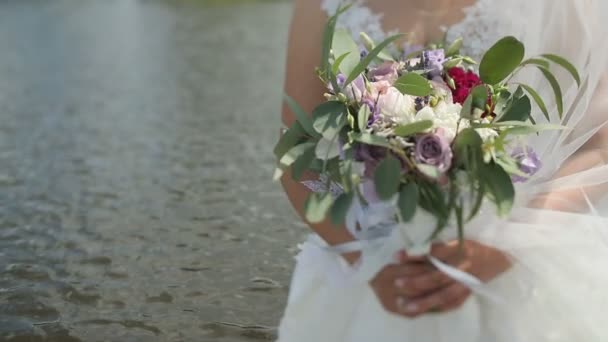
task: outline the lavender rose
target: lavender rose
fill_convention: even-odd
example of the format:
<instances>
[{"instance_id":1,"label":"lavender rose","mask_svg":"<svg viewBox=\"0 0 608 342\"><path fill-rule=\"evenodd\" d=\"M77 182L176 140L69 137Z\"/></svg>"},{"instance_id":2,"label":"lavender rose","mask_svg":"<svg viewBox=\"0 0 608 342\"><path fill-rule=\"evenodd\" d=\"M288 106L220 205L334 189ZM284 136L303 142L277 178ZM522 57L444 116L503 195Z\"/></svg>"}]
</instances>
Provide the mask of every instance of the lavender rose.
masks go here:
<instances>
[{"instance_id":1,"label":"lavender rose","mask_svg":"<svg viewBox=\"0 0 608 342\"><path fill-rule=\"evenodd\" d=\"M371 70L369 74L370 78L375 82L380 81L387 81L391 83L395 83L399 76L398 71L400 66L399 63L391 62L386 62L377 68Z\"/></svg>"},{"instance_id":2,"label":"lavender rose","mask_svg":"<svg viewBox=\"0 0 608 342\"><path fill-rule=\"evenodd\" d=\"M419 138L416 143L416 158L418 162L436 167L440 173L444 173L448 171L452 164L453 154L448 140L442 133L440 129L435 133L427 134Z\"/></svg>"},{"instance_id":3,"label":"lavender rose","mask_svg":"<svg viewBox=\"0 0 608 342\"><path fill-rule=\"evenodd\" d=\"M542 163L536 153L530 148L526 147L527 148L517 148L512 152L512 156L515 160L519 167L520 171L529 176L527 177L518 176L516 175L512 176L513 182L524 182L528 180L528 178L532 176L538 172L542 166Z\"/></svg>"}]
</instances>

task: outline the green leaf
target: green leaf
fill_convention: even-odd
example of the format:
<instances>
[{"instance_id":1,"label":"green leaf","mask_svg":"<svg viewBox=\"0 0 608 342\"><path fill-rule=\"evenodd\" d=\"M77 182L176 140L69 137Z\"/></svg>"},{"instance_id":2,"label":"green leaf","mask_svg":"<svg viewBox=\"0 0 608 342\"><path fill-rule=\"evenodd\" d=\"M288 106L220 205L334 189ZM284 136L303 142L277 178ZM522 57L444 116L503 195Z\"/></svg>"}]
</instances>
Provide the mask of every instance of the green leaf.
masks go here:
<instances>
[{"instance_id":1,"label":"green leaf","mask_svg":"<svg viewBox=\"0 0 608 342\"><path fill-rule=\"evenodd\" d=\"M291 97L285 93L284 100L296 117L297 121L301 124L302 128L306 131L306 133L313 137L319 137L319 135L314 129L312 125L312 119L308 113Z\"/></svg>"},{"instance_id":2,"label":"green leaf","mask_svg":"<svg viewBox=\"0 0 608 342\"><path fill-rule=\"evenodd\" d=\"M485 164L483 174L482 176L489 193L492 195L493 199L496 204L499 216L505 216L509 214L513 206L515 195L515 190L511 178L504 169L496 164Z\"/></svg>"},{"instance_id":3,"label":"green leaf","mask_svg":"<svg viewBox=\"0 0 608 342\"><path fill-rule=\"evenodd\" d=\"M559 65L568 71L572 76L575 80L578 86L580 87L581 85L581 78L579 73L576 67L567 60L564 58L560 56L552 54L543 54L542 57L547 59Z\"/></svg>"},{"instance_id":4,"label":"green leaf","mask_svg":"<svg viewBox=\"0 0 608 342\"><path fill-rule=\"evenodd\" d=\"M339 73L341 64L350 54L350 52L347 52L337 58L334 62L333 66L332 67L332 72L335 76L336 75Z\"/></svg>"},{"instance_id":5,"label":"green leaf","mask_svg":"<svg viewBox=\"0 0 608 342\"><path fill-rule=\"evenodd\" d=\"M483 153L482 149L483 141L479 134L472 128L468 128L463 130L456 136L453 147L454 153L458 165L466 166L464 167L469 171L474 172L479 168L479 164L483 163Z\"/></svg>"},{"instance_id":6,"label":"green leaf","mask_svg":"<svg viewBox=\"0 0 608 342\"><path fill-rule=\"evenodd\" d=\"M278 168L275 170L274 181L278 180L283 176L283 171L292 165L304 154L312 147L314 148L317 145L313 142L307 142L296 146L292 148L286 153L282 157L279 162Z\"/></svg>"},{"instance_id":7,"label":"green leaf","mask_svg":"<svg viewBox=\"0 0 608 342\"><path fill-rule=\"evenodd\" d=\"M346 110L346 106L342 103L337 101L329 101L331 102L326 102L318 106L313 112L313 128L327 140L332 140L347 123L347 118L345 114Z\"/></svg>"},{"instance_id":8,"label":"green leaf","mask_svg":"<svg viewBox=\"0 0 608 342\"><path fill-rule=\"evenodd\" d=\"M333 202L332 195L328 193L324 194L311 193L305 203L304 213L307 221L314 224L323 222L327 217L327 215L332 206Z\"/></svg>"},{"instance_id":9,"label":"green leaf","mask_svg":"<svg viewBox=\"0 0 608 342\"><path fill-rule=\"evenodd\" d=\"M485 195L485 186L482 182L478 182L477 187L472 190L474 190L473 192L475 196L474 198L473 205L471 211L468 216L467 221L469 221L473 219L478 214L481 209Z\"/></svg>"},{"instance_id":10,"label":"green leaf","mask_svg":"<svg viewBox=\"0 0 608 342\"><path fill-rule=\"evenodd\" d=\"M320 139L317 144L315 150L315 156L319 159L326 161L335 158L339 156L340 152L339 144L337 142L337 136L335 136L334 139L329 140L324 138Z\"/></svg>"},{"instance_id":11,"label":"green leaf","mask_svg":"<svg viewBox=\"0 0 608 342\"><path fill-rule=\"evenodd\" d=\"M334 225L342 225L344 222L347 214L352 204L354 197L354 193L343 193L335 200L331 208L330 216L331 220Z\"/></svg>"},{"instance_id":12,"label":"green leaf","mask_svg":"<svg viewBox=\"0 0 608 342\"><path fill-rule=\"evenodd\" d=\"M358 120L357 118L358 123L358 127L361 132L364 132L367 128L369 120L370 115L371 117L371 112L368 106L366 105L362 105L358 113Z\"/></svg>"},{"instance_id":13,"label":"green leaf","mask_svg":"<svg viewBox=\"0 0 608 342\"><path fill-rule=\"evenodd\" d=\"M299 181L304 173L308 170L312 163L315 158L315 146L309 146L297 159L292 166L292 177L295 181Z\"/></svg>"},{"instance_id":14,"label":"green leaf","mask_svg":"<svg viewBox=\"0 0 608 342\"><path fill-rule=\"evenodd\" d=\"M390 199L397 191L400 183L401 169L401 163L395 158L389 155L378 164L374 174L374 180L377 194L381 199L386 200Z\"/></svg>"},{"instance_id":15,"label":"green leaf","mask_svg":"<svg viewBox=\"0 0 608 342\"><path fill-rule=\"evenodd\" d=\"M277 143L274 148L273 152L278 161L281 157L297 144L302 138L304 138L306 133L299 122L295 121L291 127L282 135Z\"/></svg>"},{"instance_id":16,"label":"green leaf","mask_svg":"<svg viewBox=\"0 0 608 342\"><path fill-rule=\"evenodd\" d=\"M485 112L488 96L488 90L485 85L481 85L474 88L471 92L469 96L466 100L461 111L461 117L468 119L472 119L480 117Z\"/></svg>"},{"instance_id":17,"label":"green leaf","mask_svg":"<svg viewBox=\"0 0 608 342\"><path fill-rule=\"evenodd\" d=\"M412 220L415 215L418 204L418 188L416 184L411 182L404 186L399 195L398 203L398 207L400 212L401 218L404 222L408 222Z\"/></svg>"},{"instance_id":18,"label":"green leaf","mask_svg":"<svg viewBox=\"0 0 608 342\"><path fill-rule=\"evenodd\" d=\"M339 16L347 10L353 5L349 4L340 8L336 11L336 14L329 18L324 30L322 47L321 60L320 66L324 73L328 73L331 71L329 63L329 59L333 41L334 34Z\"/></svg>"},{"instance_id":19,"label":"green leaf","mask_svg":"<svg viewBox=\"0 0 608 342\"><path fill-rule=\"evenodd\" d=\"M349 138L355 141L369 145L390 148L391 146L389 140L383 137L367 133L363 133L349 132Z\"/></svg>"},{"instance_id":20,"label":"green leaf","mask_svg":"<svg viewBox=\"0 0 608 342\"><path fill-rule=\"evenodd\" d=\"M548 110L544 101L542 98L535 89L525 84L520 83L519 86L521 86L535 101L547 120L547 121L551 121Z\"/></svg>"},{"instance_id":21,"label":"green leaf","mask_svg":"<svg viewBox=\"0 0 608 342\"><path fill-rule=\"evenodd\" d=\"M360 35L361 40L364 44L367 50L370 51L374 50L376 48L376 44L375 43L365 32L361 32ZM377 57L382 60L387 61L395 61L388 51L384 50L379 53Z\"/></svg>"},{"instance_id":22,"label":"green leaf","mask_svg":"<svg viewBox=\"0 0 608 342\"><path fill-rule=\"evenodd\" d=\"M483 82L487 84L494 85L498 84L507 78L520 64L523 60L525 53L525 48L523 44L514 37L510 36L500 40L485 53L480 65L480 76Z\"/></svg>"},{"instance_id":23,"label":"green leaf","mask_svg":"<svg viewBox=\"0 0 608 342\"><path fill-rule=\"evenodd\" d=\"M526 121L529 119L531 112L531 103L529 97L525 95L514 98L512 104L504 114L496 120L497 122L512 121Z\"/></svg>"},{"instance_id":24,"label":"green leaf","mask_svg":"<svg viewBox=\"0 0 608 342\"><path fill-rule=\"evenodd\" d=\"M500 91L495 101L496 101L494 111L497 116L499 116L503 115L506 111L511 106L513 99L512 93L505 89L505 90Z\"/></svg>"},{"instance_id":25,"label":"green leaf","mask_svg":"<svg viewBox=\"0 0 608 342\"><path fill-rule=\"evenodd\" d=\"M408 124L399 126L394 129L394 134L398 136L405 137L413 135L419 133L425 132L432 128L434 124L434 122L430 120L424 120Z\"/></svg>"},{"instance_id":26,"label":"green leaf","mask_svg":"<svg viewBox=\"0 0 608 342\"><path fill-rule=\"evenodd\" d=\"M399 78L393 86L399 90L403 94L415 96L427 96L431 94L433 89L431 83L425 78L413 72L409 72Z\"/></svg>"},{"instance_id":27,"label":"green leaf","mask_svg":"<svg viewBox=\"0 0 608 342\"><path fill-rule=\"evenodd\" d=\"M526 60L521 63L521 66L534 65L543 67L548 68L550 67L550 63L545 60L536 58L531 58Z\"/></svg>"},{"instance_id":28,"label":"green leaf","mask_svg":"<svg viewBox=\"0 0 608 342\"><path fill-rule=\"evenodd\" d=\"M550 70L542 67L537 67L543 74L549 83L555 95L557 110L558 110L559 118L562 119L563 117L564 108L562 91L558 81L554 75L552 74Z\"/></svg>"},{"instance_id":29,"label":"green leaf","mask_svg":"<svg viewBox=\"0 0 608 342\"><path fill-rule=\"evenodd\" d=\"M464 42L462 38L458 38L447 48L446 53L446 57L450 57L459 54Z\"/></svg>"},{"instance_id":30,"label":"green leaf","mask_svg":"<svg viewBox=\"0 0 608 342\"><path fill-rule=\"evenodd\" d=\"M373 50L369 52L367 56L361 60L355 68L349 73L345 73L345 75L349 75L346 81L344 86L348 85L357 78L360 74L364 73L367 68L374 59L390 44L397 40L403 36L403 34L398 34L388 38L376 46Z\"/></svg>"},{"instance_id":31,"label":"green leaf","mask_svg":"<svg viewBox=\"0 0 608 342\"><path fill-rule=\"evenodd\" d=\"M341 63L339 70L345 75L350 75L360 61L360 54L359 49L357 45L353 39L349 31L343 29L339 29L335 31L333 39L332 48L333 52L335 56L341 56L345 54L347 55Z\"/></svg>"},{"instance_id":32,"label":"green leaf","mask_svg":"<svg viewBox=\"0 0 608 342\"><path fill-rule=\"evenodd\" d=\"M443 63L444 69L448 69L448 70L455 67L459 65L463 62L463 57L458 57L447 60L444 64Z\"/></svg>"}]
</instances>

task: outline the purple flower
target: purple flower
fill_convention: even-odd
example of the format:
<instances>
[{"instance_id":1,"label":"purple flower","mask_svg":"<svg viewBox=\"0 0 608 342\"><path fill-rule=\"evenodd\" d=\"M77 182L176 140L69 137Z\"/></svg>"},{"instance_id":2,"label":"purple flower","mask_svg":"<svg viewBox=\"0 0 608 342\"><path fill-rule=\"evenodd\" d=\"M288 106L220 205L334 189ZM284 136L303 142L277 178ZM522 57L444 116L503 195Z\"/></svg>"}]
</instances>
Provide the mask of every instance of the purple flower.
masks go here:
<instances>
[{"instance_id":1,"label":"purple flower","mask_svg":"<svg viewBox=\"0 0 608 342\"><path fill-rule=\"evenodd\" d=\"M444 173L448 171L452 164L453 154L448 139L443 135L441 130L436 131L438 132L424 135L417 140L415 153L417 161L428 165L435 166L440 173Z\"/></svg>"},{"instance_id":2,"label":"purple flower","mask_svg":"<svg viewBox=\"0 0 608 342\"><path fill-rule=\"evenodd\" d=\"M371 114L368 120L368 126L372 124L378 120L380 118L381 110L380 106L375 102L369 98L365 98L361 103L363 105L367 105L371 113Z\"/></svg>"},{"instance_id":3,"label":"purple flower","mask_svg":"<svg viewBox=\"0 0 608 342\"><path fill-rule=\"evenodd\" d=\"M370 145L362 144L358 144L355 149L355 160L364 163L365 169L364 177L373 177L375 169L382 159L386 157L387 153L385 148Z\"/></svg>"},{"instance_id":4,"label":"purple flower","mask_svg":"<svg viewBox=\"0 0 608 342\"><path fill-rule=\"evenodd\" d=\"M425 69L429 70L429 78L433 78L438 76L442 74L443 68L443 64L445 61L445 53L443 49L438 49L436 50L429 50L423 51L422 58Z\"/></svg>"},{"instance_id":5,"label":"purple flower","mask_svg":"<svg viewBox=\"0 0 608 342\"><path fill-rule=\"evenodd\" d=\"M513 182L524 182L528 180L528 178L532 176L538 172L542 166L542 162L534 151L530 147L520 148L515 149L512 153L512 157L514 158L516 162L519 167L520 171L529 176L525 177L514 175L512 177Z\"/></svg>"},{"instance_id":6,"label":"purple flower","mask_svg":"<svg viewBox=\"0 0 608 342\"><path fill-rule=\"evenodd\" d=\"M398 71L399 67L399 63L391 62L386 62L378 67L371 70L369 74L371 80L375 82L380 81L388 81L392 84L397 80L399 76Z\"/></svg>"}]
</instances>

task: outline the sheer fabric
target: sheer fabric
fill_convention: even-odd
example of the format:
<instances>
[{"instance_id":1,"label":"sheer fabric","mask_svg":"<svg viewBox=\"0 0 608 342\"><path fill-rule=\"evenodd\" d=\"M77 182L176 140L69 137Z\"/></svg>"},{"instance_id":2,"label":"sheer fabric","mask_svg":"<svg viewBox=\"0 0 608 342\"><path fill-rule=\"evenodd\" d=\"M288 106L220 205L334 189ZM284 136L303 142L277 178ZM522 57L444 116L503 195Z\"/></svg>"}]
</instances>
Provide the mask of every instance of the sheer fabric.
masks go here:
<instances>
[{"instance_id":1,"label":"sheer fabric","mask_svg":"<svg viewBox=\"0 0 608 342\"><path fill-rule=\"evenodd\" d=\"M570 75L556 66L552 66L563 88L564 116L559 118L553 91L540 71L532 67L522 70L516 80L539 89L555 122L567 126L568 130L551 132L532 137L529 142L541 157L544 167L533 179L519 186L514 210L508 219L498 219L489 205L467 228L465 237L499 249L511 256L513 268L486 285L483 291L498 295L500 303L478 292L459 310L447 314L427 315L417 320L407 320L389 314L382 309L367 283L376 272L392 261L392 254L403 247L403 240L394 232L378 243L364 244L361 264L356 268L347 267L337 253L332 253L318 237L313 236L301 246L286 313L279 329L281 342L312 341L344 341L359 342L377 340L389 342L418 341L431 342L464 341L481 342L574 341L599 342L608 341L608 328L602 323L608 307L608 274L605 270L608 259L608 218L608 210L602 206L608 186L608 147L602 131L608 121L608 22L604 17L608 11L608 2L601 0L481 0L467 10L466 20L447 30L449 40L464 35L468 54L484 50L500 36L513 35L525 43L528 58L545 52L567 57L581 72L580 88ZM357 19L344 16L340 25L356 31L369 30L368 26L381 27L381 16L368 11L363 0L356 0ZM330 15L340 1L324 0L323 7ZM547 122L539 108L535 108L533 115L538 123ZM456 236L456 229L448 229L442 238L448 241ZM412 228L425 222L413 220Z\"/></svg>"}]
</instances>

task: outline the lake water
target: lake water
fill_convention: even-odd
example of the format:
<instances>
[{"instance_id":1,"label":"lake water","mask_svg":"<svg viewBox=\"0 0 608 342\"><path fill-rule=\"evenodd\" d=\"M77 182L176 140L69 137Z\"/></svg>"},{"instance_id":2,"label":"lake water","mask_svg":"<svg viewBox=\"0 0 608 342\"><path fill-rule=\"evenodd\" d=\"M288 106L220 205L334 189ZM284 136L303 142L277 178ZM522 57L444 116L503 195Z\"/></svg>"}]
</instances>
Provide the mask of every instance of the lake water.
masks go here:
<instances>
[{"instance_id":1,"label":"lake water","mask_svg":"<svg viewBox=\"0 0 608 342\"><path fill-rule=\"evenodd\" d=\"M271 341L285 302L296 243L306 231L285 200L279 185L271 181L274 160L271 151L278 133L284 49L291 6L288 2L255 1L135 0L1 0L0 5L0 341Z\"/></svg>"}]
</instances>

